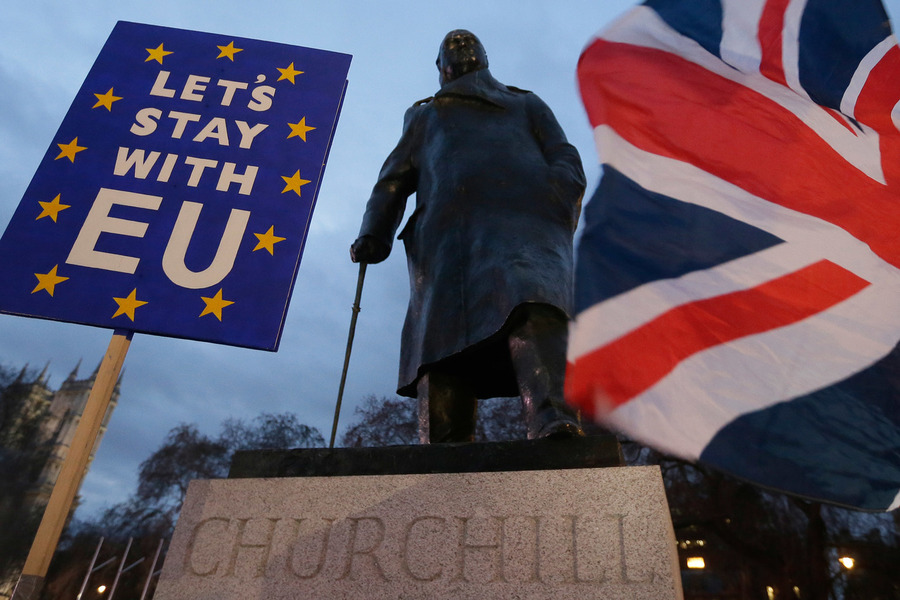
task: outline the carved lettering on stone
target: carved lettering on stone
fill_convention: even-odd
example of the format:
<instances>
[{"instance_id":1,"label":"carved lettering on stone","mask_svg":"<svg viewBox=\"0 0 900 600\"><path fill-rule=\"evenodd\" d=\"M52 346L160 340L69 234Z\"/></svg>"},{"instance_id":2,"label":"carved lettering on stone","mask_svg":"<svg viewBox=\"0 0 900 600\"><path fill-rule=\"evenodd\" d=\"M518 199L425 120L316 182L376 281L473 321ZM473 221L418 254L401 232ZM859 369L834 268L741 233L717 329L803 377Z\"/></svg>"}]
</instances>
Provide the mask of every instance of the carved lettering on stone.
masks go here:
<instances>
[{"instance_id":1,"label":"carved lettering on stone","mask_svg":"<svg viewBox=\"0 0 900 600\"><path fill-rule=\"evenodd\" d=\"M201 578L234 578L247 580L281 572L299 580L370 580L426 584L437 582L486 585L505 584L601 586L606 585L642 586L653 583L656 575L652 570L641 571L629 563L625 533L630 524L627 514L584 513L557 515L418 515L399 523L368 514L348 517L209 517L193 525L183 560L184 573Z\"/></svg>"},{"instance_id":2,"label":"carved lettering on stone","mask_svg":"<svg viewBox=\"0 0 900 600\"><path fill-rule=\"evenodd\" d=\"M290 546L287 558L287 568L290 574L300 579L310 579L318 576L324 566L333 524L335 520L326 518L320 520L325 524L318 536L313 535L311 540L301 537L301 526L306 519L294 517L293 521L295 526L292 537L294 541ZM295 557L301 556L299 560Z\"/></svg>"}]
</instances>

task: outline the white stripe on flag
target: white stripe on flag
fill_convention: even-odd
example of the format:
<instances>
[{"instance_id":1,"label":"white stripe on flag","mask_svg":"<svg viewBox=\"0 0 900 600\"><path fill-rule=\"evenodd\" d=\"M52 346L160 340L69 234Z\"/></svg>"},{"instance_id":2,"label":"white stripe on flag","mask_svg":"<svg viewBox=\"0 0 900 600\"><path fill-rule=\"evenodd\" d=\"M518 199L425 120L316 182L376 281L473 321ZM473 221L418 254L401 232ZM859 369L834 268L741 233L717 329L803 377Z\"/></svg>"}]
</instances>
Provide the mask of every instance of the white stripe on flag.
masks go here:
<instances>
[{"instance_id":1,"label":"white stripe on flag","mask_svg":"<svg viewBox=\"0 0 900 600\"><path fill-rule=\"evenodd\" d=\"M720 53L724 61L730 65L744 72L758 74L761 60L761 50L758 37L758 28L764 5L762 2L749 2L745 0L722 0L723 10L723 34L720 46Z\"/></svg>"},{"instance_id":2,"label":"white stripe on flag","mask_svg":"<svg viewBox=\"0 0 900 600\"><path fill-rule=\"evenodd\" d=\"M806 8L807 0L791 0L785 13L782 34L782 65L786 81L789 87L799 95L801 99L807 102L811 102L807 92L801 85L799 71L799 56L800 50L799 43L801 23Z\"/></svg>"},{"instance_id":3,"label":"white stripe on flag","mask_svg":"<svg viewBox=\"0 0 900 600\"><path fill-rule=\"evenodd\" d=\"M872 70L884 57L888 51L897 44L897 40L892 33L876 46L862 59L853 75L849 84L842 98L840 108L842 113L851 117L855 117L855 106L861 91L865 85Z\"/></svg>"}]
</instances>

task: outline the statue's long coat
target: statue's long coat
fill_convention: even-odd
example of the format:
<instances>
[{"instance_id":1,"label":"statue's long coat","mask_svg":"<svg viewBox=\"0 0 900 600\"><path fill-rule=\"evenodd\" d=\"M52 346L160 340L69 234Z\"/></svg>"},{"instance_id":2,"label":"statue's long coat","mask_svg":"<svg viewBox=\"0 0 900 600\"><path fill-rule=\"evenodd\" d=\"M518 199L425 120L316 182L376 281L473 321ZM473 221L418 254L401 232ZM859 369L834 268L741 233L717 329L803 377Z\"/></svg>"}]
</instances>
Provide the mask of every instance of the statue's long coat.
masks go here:
<instances>
[{"instance_id":1,"label":"statue's long coat","mask_svg":"<svg viewBox=\"0 0 900 600\"><path fill-rule=\"evenodd\" d=\"M389 247L404 213L407 197L416 192L416 208L399 235L406 247L410 280L410 301L402 336L398 394L416 397L416 382L431 364L441 361L468 370L479 397L519 395L507 354L505 336L510 314L522 303L547 303L571 314L573 265L572 240L586 183L577 150L569 144L548 106L534 94L498 83L486 69L469 73L444 85L435 97L416 104L406 112L402 137L384 164L366 209L359 236L371 235Z\"/></svg>"}]
</instances>

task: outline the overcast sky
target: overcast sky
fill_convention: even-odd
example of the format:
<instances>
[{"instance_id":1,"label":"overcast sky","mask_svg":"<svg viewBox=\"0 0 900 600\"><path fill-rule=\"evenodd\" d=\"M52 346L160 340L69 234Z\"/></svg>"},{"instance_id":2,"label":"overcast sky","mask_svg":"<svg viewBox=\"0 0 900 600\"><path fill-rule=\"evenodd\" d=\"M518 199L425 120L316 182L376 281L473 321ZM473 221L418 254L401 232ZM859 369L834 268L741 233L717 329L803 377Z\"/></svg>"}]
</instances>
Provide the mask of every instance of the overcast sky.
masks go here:
<instances>
[{"instance_id":1,"label":"overcast sky","mask_svg":"<svg viewBox=\"0 0 900 600\"><path fill-rule=\"evenodd\" d=\"M503 82L536 92L551 106L570 140L581 151L591 194L599 176L592 136L575 84L575 65L581 50L596 31L635 3L629 0L568 0L564 2L457 0L442 2L324 0L250 3L233 0L76 1L5 2L0 29L0 230L4 230L69 106L116 21L122 20L266 40L352 54L347 94L308 237L279 351L273 353L136 334L126 359L121 398L94 463L81 489L83 504L77 516L86 517L122 499L135 489L138 464L160 445L169 429L183 422L197 423L202 431L214 435L229 416L249 420L261 412L291 412L329 438L355 289L358 267L349 262L348 251L379 168L398 138L405 108L439 88L434 61L442 36L456 27L472 30L486 46L494 76ZM341 420L343 426L352 420L354 407L365 395L393 395L396 383L400 333L408 295L405 257L399 243L389 260L368 270ZM57 388L80 359L84 378L98 364L111 338L111 330L0 314L0 365L42 367L49 361L50 385ZM900 10L900 0L885 3L892 16Z\"/></svg>"}]
</instances>

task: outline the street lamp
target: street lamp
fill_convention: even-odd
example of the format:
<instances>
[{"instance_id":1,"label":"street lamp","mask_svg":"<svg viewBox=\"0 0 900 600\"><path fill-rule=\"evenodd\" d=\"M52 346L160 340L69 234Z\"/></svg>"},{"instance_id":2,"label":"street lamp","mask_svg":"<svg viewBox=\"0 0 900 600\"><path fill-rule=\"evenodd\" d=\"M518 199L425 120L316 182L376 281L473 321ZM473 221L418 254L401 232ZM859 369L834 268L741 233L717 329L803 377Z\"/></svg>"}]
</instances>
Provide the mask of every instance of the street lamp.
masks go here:
<instances>
[{"instance_id":1,"label":"street lamp","mask_svg":"<svg viewBox=\"0 0 900 600\"><path fill-rule=\"evenodd\" d=\"M100 594L104 594L107 589L107 586L103 585L101 585L97 588L97 592Z\"/></svg>"},{"instance_id":2,"label":"street lamp","mask_svg":"<svg viewBox=\"0 0 900 600\"><path fill-rule=\"evenodd\" d=\"M705 561L703 557L688 557L686 564L688 569L705 569Z\"/></svg>"},{"instance_id":3,"label":"street lamp","mask_svg":"<svg viewBox=\"0 0 900 600\"><path fill-rule=\"evenodd\" d=\"M847 556L843 556L838 559L841 564L848 570L853 569L855 564L855 560L851 557Z\"/></svg>"}]
</instances>

